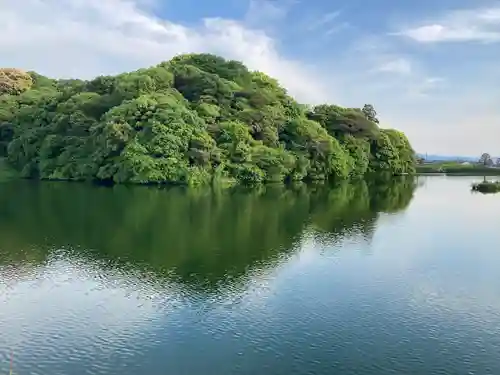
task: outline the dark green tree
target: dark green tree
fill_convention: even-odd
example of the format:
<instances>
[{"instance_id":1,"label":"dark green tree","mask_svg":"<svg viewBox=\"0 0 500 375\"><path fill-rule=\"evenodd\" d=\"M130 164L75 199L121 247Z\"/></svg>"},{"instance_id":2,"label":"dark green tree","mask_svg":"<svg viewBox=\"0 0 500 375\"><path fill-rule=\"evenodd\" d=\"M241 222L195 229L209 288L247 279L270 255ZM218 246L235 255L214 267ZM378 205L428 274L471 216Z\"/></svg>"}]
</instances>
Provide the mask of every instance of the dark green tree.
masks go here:
<instances>
[{"instance_id":1,"label":"dark green tree","mask_svg":"<svg viewBox=\"0 0 500 375\"><path fill-rule=\"evenodd\" d=\"M371 121L378 124L379 122L378 118L377 117L377 113L373 105L369 104L365 104L362 109L362 111L366 118Z\"/></svg>"},{"instance_id":2,"label":"dark green tree","mask_svg":"<svg viewBox=\"0 0 500 375\"><path fill-rule=\"evenodd\" d=\"M483 153L480 158L479 161L479 163L487 166L494 164L493 163L491 156L489 153Z\"/></svg>"}]
</instances>

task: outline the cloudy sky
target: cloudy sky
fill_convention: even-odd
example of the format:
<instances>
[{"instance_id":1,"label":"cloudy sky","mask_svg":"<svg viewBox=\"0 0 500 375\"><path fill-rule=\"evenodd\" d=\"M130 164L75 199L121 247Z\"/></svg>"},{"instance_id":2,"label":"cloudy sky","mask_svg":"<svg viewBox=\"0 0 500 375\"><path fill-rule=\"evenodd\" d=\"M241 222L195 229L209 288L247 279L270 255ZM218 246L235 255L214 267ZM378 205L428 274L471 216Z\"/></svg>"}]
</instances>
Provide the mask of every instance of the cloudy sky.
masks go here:
<instances>
[{"instance_id":1,"label":"cloudy sky","mask_svg":"<svg viewBox=\"0 0 500 375\"><path fill-rule=\"evenodd\" d=\"M311 103L328 102L348 106L361 106L365 103L372 103L378 111L384 126L397 128L406 132L417 151L445 154L477 155L484 151L500 155L500 2L484 0L134 0L0 0L0 66L19 67L55 77L90 77L101 74L115 73L155 64L180 53L193 52L210 52L245 62L252 69L261 70L277 78L299 101Z\"/></svg>"}]
</instances>

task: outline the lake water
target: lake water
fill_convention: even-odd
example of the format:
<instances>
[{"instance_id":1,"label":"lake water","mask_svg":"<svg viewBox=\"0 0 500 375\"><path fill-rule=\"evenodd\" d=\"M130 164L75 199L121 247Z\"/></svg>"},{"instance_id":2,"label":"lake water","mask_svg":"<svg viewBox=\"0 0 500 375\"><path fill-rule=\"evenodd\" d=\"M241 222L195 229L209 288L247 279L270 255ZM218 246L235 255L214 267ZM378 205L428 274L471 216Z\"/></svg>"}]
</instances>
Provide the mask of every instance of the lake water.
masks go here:
<instances>
[{"instance_id":1,"label":"lake water","mask_svg":"<svg viewBox=\"0 0 500 375\"><path fill-rule=\"evenodd\" d=\"M15 374L66 375L103 374L123 375L326 374L361 375L500 374L500 195L470 194L470 184L478 178L432 176L412 181L395 181L390 185L361 183L354 186L277 188L229 191L134 188L100 188L82 184L13 182L0 184L0 374L8 374L11 352Z\"/></svg>"}]
</instances>

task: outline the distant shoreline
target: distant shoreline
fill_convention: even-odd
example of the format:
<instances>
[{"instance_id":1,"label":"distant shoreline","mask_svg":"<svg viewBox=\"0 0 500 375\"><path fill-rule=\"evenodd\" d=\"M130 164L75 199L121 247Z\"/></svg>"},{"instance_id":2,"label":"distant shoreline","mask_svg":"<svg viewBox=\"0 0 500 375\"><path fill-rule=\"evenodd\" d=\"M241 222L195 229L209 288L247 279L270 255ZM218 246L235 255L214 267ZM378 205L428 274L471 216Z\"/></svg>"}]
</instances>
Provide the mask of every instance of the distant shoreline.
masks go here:
<instances>
[{"instance_id":1,"label":"distant shoreline","mask_svg":"<svg viewBox=\"0 0 500 375\"><path fill-rule=\"evenodd\" d=\"M466 164L454 162L438 162L434 163L421 164L416 166L416 173L419 175L446 175L469 176L500 176L500 168L492 167L469 163Z\"/></svg>"}]
</instances>

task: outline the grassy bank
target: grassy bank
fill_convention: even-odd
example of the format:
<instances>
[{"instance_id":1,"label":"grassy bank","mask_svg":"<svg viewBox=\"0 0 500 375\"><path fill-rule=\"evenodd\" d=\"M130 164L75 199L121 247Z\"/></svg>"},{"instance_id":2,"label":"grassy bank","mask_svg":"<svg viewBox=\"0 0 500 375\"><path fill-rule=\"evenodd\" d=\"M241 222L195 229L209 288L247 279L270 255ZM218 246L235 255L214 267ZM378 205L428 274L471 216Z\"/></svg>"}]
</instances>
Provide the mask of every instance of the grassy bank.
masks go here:
<instances>
[{"instance_id":1,"label":"grassy bank","mask_svg":"<svg viewBox=\"0 0 500 375\"><path fill-rule=\"evenodd\" d=\"M500 191L500 181L484 181L482 182L473 184L472 186L472 190L475 191L483 193L499 193Z\"/></svg>"},{"instance_id":2,"label":"grassy bank","mask_svg":"<svg viewBox=\"0 0 500 375\"><path fill-rule=\"evenodd\" d=\"M500 176L500 168L492 168L480 165L470 164L451 163L435 163L429 164L417 165L416 172L420 174L442 174L453 175L476 176Z\"/></svg>"},{"instance_id":3,"label":"grassy bank","mask_svg":"<svg viewBox=\"0 0 500 375\"><path fill-rule=\"evenodd\" d=\"M16 178L18 177L18 173L10 167L7 163L5 159L0 157L0 181L4 181Z\"/></svg>"}]
</instances>

